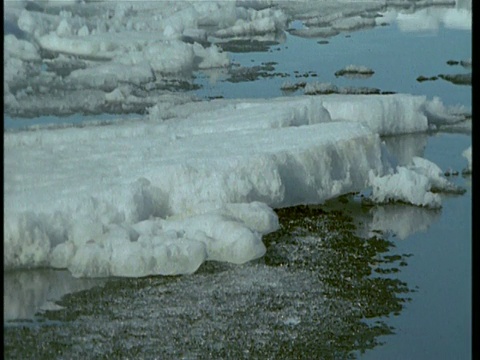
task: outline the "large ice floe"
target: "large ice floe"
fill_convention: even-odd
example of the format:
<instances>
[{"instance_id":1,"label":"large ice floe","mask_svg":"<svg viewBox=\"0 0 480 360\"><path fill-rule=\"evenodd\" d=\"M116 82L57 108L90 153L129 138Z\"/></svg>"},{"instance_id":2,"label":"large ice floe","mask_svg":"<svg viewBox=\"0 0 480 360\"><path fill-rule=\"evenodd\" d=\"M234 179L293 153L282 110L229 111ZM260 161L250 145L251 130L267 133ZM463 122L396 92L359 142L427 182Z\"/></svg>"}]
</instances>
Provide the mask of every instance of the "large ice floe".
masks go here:
<instances>
[{"instance_id":1,"label":"large ice floe","mask_svg":"<svg viewBox=\"0 0 480 360\"><path fill-rule=\"evenodd\" d=\"M87 277L167 275L194 273L204 261L213 260L240 264L262 257L266 250L261 237L280 228L274 209L302 204L319 204L337 196L372 188L372 201L382 202L399 201L427 207L441 207L438 191L456 191L435 165L422 158L412 158L408 164L399 164L389 153L382 140L383 136L426 131L435 126L457 123L462 119L444 107L440 100L406 94L305 96L257 99L194 101L189 97L165 92L164 83L194 69L227 66L230 60L211 40L264 34L285 30L289 8L273 7L273 1L165 2L41 2L5 1L4 101L6 114L15 115L118 112L143 109L145 115L103 126L101 121L78 127L32 128L28 131L4 132L4 269L41 267L66 268L76 277ZM355 11L349 21L337 22L337 28L364 24ZM377 10L384 2L358 2L358 11Z\"/></svg>"},{"instance_id":2,"label":"large ice floe","mask_svg":"<svg viewBox=\"0 0 480 360\"><path fill-rule=\"evenodd\" d=\"M386 153L380 135L424 131L428 129L428 118L425 114L427 100L422 96L398 95L342 95L284 98L268 100L220 100L172 106L168 111L170 119L161 120L158 108L152 108L149 118L107 126L87 126L80 128L41 129L4 134L5 168L4 260L6 268L33 266L49 266L68 269L76 276L143 276L151 274L177 274L194 272L206 259L241 263L264 256L265 250L261 235L277 230L279 225L273 208L304 204L317 204L340 195L373 187L373 201L399 200L421 206L439 207L440 197L430 191L450 191L452 186L435 165L422 158L413 158L410 166L397 166Z\"/></svg>"}]
</instances>

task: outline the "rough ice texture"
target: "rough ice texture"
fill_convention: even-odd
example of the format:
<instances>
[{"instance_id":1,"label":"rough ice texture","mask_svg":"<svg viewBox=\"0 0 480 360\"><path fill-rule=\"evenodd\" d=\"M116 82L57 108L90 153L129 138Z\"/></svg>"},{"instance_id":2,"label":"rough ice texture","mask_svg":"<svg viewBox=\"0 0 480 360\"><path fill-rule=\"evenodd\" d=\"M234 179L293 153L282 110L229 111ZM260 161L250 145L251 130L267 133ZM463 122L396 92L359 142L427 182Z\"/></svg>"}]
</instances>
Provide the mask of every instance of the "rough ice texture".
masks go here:
<instances>
[{"instance_id":1,"label":"rough ice texture","mask_svg":"<svg viewBox=\"0 0 480 360\"><path fill-rule=\"evenodd\" d=\"M12 114L56 114L143 110L148 107L148 114L134 122L123 121L111 126L86 125L82 128L35 129L4 134L4 265L5 269L44 266L69 269L74 276L83 277L167 275L193 273L204 261L215 260L240 264L262 256L265 251L262 236L279 228L273 208L305 204L317 204L334 197L371 186L378 201L396 199L423 206L439 206L438 197L430 192L433 186L445 185L432 172L433 167L416 164L395 167L379 136L426 131L430 125L454 121L438 99L431 103L421 96L402 94L384 96L370 95L305 96L294 98L192 102L188 96L170 95L155 91L165 76L177 79L195 69L228 66L229 58L217 47L207 42L210 38L234 38L273 34L286 29L288 14L312 13L304 21L341 31L371 26L375 23L372 17L363 17L364 11L377 12L385 2L357 2L352 11L345 12L341 4L331 4L321 16L316 3L250 2L241 6L234 1L202 2L79 2L74 1L29 3L4 1L7 26L4 68L4 106ZM47 58L41 67L36 62L41 55ZM31 95L32 87L41 91ZM46 72L44 65L55 70ZM392 195L392 186L399 189Z\"/></svg>"},{"instance_id":2,"label":"rough ice texture","mask_svg":"<svg viewBox=\"0 0 480 360\"><path fill-rule=\"evenodd\" d=\"M400 94L385 96L311 96L265 100L221 100L173 105L167 109L167 119L154 119L161 110L153 108L146 121L126 122L112 126L42 130L4 134L5 167L10 170L5 173L4 258L6 268L29 266L49 266L69 269L76 276L143 276L151 274L193 273L203 261L214 260L241 263L263 256L265 251L261 235L278 229L278 221L272 208L316 203L373 185L375 199L382 202L393 197L388 189L397 188L394 198L417 205L440 206L438 195L430 194L430 188L446 186L433 165L418 158L411 168L399 167L394 175L378 134L424 131L429 127L422 106L426 100L422 97Z\"/></svg>"},{"instance_id":3,"label":"rough ice texture","mask_svg":"<svg viewBox=\"0 0 480 360\"><path fill-rule=\"evenodd\" d=\"M372 189L372 193L371 198L378 203L386 203L399 201L425 207L437 208L441 207L441 199L439 195L431 192L431 185L427 177L410 170L404 167L398 167L396 173L382 177L372 177L371 181Z\"/></svg>"},{"instance_id":4,"label":"rough ice texture","mask_svg":"<svg viewBox=\"0 0 480 360\"><path fill-rule=\"evenodd\" d=\"M426 159L418 157L413 157L411 164L404 166L397 166L395 173L386 175L381 177L371 175L372 194L371 198L374 202L381 203L396 202L398 201L431 208L441 208L441 199L438 192L461 192L459 188L445 178L441 169L434 163Z\"/></svg>"}]
</instances>

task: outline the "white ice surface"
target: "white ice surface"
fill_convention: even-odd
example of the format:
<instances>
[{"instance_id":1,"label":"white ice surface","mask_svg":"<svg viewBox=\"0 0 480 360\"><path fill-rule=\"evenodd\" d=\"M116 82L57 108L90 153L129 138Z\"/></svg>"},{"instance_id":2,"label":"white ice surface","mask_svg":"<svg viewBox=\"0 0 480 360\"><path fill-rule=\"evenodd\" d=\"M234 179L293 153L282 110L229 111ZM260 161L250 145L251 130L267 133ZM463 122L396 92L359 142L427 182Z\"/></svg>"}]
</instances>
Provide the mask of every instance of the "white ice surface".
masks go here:
<instances>
[{"instance_id":1,"label":"white ice surface","mask_svg":"<svg viewBox=\"0 0 480 360\"><path fill-rule=\"evenodd\" d=\"M386 157L379 134L425 131L428 127L424 111L425 97L398 94L385 96L325 96L248 100L219 100L170 106L167 119L155 118L162 110L153 109L147 119L107 126L87 126L83 128L49 129L4 134L5 171L4 267L49 266L69 269L73 275L91 277L192 273L207 259L241 263L263 256L265 249L261 236L278 228L278 221L272 208L304 204L316 204L339 195L373 186L374 198L381 202L389 198L392 186L396 189L395 198L418 205L440 206L439 196L429 192L432 186L444 186L434 165L423 159L416 159L410 168L400 167L393 174L393 165Z\"/></svg>"},{"instance_id":2,"label":"white ice surface","mask_svg":"<svg viewBox=\"0 0 480 360\"><path fill-rule=\"evenodd\" d=\"M401 31L412 32L412 31L419 32L434 32L439 30L439 28L444 27L455 29L470 30L472 27L472 21L471 0L469 1L457 0L457 6L449 8L443 7L424 9L414 13L410 13L406 11L399 12L393 11L395 15L391 14L386 15L391 19L396 17L396 21ZM454 5L455 1L452 1L452 5Z\"/></svg>"},{"instance_id":3,"label":"white ice surface","mask_svg":"<svg viewBox=\"0 0 480 360\"><path fill-rule=\"evenodd\" d=\"M434 163L426 159L418 157L413 157L412 161L409 165L397 167L395 172L381 177L371 175L372 193L371 198L374 202L381 203L398 202L398 201L431 208L441 208L441 198L438 192L456 192L460 190L452 183L445 178L441 169Z\"/></svg>"}]
</instances>

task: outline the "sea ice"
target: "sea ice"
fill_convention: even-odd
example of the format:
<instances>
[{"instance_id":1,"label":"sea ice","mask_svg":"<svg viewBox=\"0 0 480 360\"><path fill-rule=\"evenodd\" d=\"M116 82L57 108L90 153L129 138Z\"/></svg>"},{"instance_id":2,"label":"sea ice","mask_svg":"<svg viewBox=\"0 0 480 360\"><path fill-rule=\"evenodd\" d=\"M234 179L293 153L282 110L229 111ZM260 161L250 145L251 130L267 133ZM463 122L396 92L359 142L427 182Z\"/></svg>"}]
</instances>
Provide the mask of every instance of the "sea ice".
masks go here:
<instances>
[{"instance_id":1,"label":"sea ice","mask_svg":"<svg viewBox=\"0 0 480 360\"><path fill-rule=\"evenodd\" d=\"M290 15L304 14L305 25L341 31L376 25L372 15L384 7L384 2L358 2L346 13L341 4L309 1L298 4L279 1L157 2L111 2L43 1L39 3L4 1L7 26L5 45L4 105L6 114L28 115L117 112L136 112L143 115L104 126L100 120L77 127L41 127L4 134L4 269L39 267L67 268L76 277L169 275L193 273L204 261L213 260L240 264L263 256L265 252L262 236L278 229L278 219L273 209L303 204L318 204L341 195L372 187L372 200L382 202L393 200L428 207L441 207L440 196L432 192L450 188L435 165L419 158L408 164L391 158L381 136L424 132L434 125L451 124L464 120L445 108L440 100L406 94L304 96L269 99L244 99L197 102L188 95L166 93L163 88L171 81L182 83L182 76L198 69L225 68L231 61L215 42L257 37L273 38L286 29Z\"/></svg>"}]
</instances>

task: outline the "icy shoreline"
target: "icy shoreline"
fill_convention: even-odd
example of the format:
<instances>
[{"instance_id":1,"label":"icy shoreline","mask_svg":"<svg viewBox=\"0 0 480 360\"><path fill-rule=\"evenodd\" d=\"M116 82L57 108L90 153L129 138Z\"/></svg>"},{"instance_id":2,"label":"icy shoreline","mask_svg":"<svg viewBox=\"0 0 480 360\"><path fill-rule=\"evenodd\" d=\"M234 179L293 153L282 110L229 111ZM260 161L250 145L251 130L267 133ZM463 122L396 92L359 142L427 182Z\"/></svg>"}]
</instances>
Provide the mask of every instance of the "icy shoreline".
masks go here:
<instances>
[{"instance_id":1,"label":"icy shoreline","mask_svg":"<svg viewBox=\"0 0 480 360\"><path fill-rule=\"evenodd\" d=\"M214 262L205 263L194 276L151 277L130 279L110 278L105 283L87 290L67 295L55 303L58 309L44 309L33 322L9 322L5 327L5 353L8 358L46 356L76 358L92 356L126 356L152 358L243 358L288 359L292 357L346 357L352 351L370 349L378 344L378 335L392 333L384 322L370 325L362 321L363 314L387 315L400 309L408 299L409 286L398 280L386 281L379 276L370 275L372 268L396 268L404 258L392 259L384 254L392 244L380 238L363 239L353 236L349 230L350 221L347 217L299 207L294 209L285 209L280 216L284 226L282 231L269 236L267 243L269 250L267 257L242 265ZM356 257L354 262L349 260L353 252ZM305 221L311 225L308 230L304 227ZM372 293L361 289L376 289Z\"/></svg>"}]
</instances>

